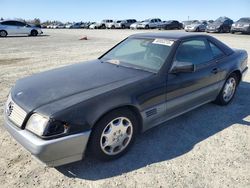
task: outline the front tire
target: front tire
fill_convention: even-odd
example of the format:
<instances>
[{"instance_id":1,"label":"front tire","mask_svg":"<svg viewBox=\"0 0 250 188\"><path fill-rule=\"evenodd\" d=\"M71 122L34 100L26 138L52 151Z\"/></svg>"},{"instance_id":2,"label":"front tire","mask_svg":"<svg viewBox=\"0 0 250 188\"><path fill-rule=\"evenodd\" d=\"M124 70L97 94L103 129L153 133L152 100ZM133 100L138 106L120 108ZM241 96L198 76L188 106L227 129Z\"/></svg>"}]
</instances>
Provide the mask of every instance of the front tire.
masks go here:
<instances>
[{"instance_id":1,"label":"front tire","mask_svg":"<svg viewBox=\"0 0 250 188\"><path fill-rule=\"evenodd\" d=\"M37 36L38 34L39 33L35 30L32 30L30 35L33 36Z\"/></svg>"},{"instance_id":2,"label":"front tire","mask_svg":"<svg viewBox=\"0 0 250 188\"><path fill-rule=\"evenodd\" d=\"M119 109L112 111L106 115L98 121L93 130L90 138L89 147L90 154L96 158L100 160L105 161L115 159L120 157L126 153L131 146L134 141L136 133L138 132L138 121L136 115L131 111L125 108L123 109Z\"/></svg>"},{"instance_id":3,"label":"front tire","mask_svg":"<svg viewBox=\"0 0 250 188\"><path fill-rule=\"evenodd\" d=\"M8 35L6 31L2 30L0 32L0 37L6 37Z\"/></svg>"},{"instance_id":4,"label":"front tire","mask_svg":"<svg viewBox=\"0 0 250 188\"><path fill-rule=\"evenodd\" d=\"M233 99L236 92L239 81L239 80L238 76L234 73L232 73L227 79L222 89L217 97L215 101L216 104L221 105L226 105L230 103Z\"/></svg>"}]
</instances>

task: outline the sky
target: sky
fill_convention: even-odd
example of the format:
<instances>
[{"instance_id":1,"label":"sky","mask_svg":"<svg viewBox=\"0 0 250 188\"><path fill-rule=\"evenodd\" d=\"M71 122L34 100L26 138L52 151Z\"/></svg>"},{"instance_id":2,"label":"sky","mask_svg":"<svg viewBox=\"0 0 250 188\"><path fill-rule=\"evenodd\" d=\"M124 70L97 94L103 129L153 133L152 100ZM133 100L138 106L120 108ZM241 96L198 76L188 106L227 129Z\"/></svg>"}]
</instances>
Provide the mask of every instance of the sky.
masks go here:
<instances>
[{"instance_id":1,"label":"sky","mask_svg":"<svg viewBox=\"0 0 250 188\"><path fill-rule=\"evenodd\" d=\"M71 21L69 22L88 21L100 21L103 19L112 19L116 20L121 19L127 19L131 18L139 20L143 20L149 18L160 18L164 20L176 19L181 21L189 19L196 19L200 20L215 19L221 16L227 16L234 20L237 20L241 17L250 17L250 0L122 0L65 0L0 0L0 18L8 19L20 18L28 20L29 19L39 18L41 21L52 20L56 20L64 22Z\"/></svg>"}]
</instances>

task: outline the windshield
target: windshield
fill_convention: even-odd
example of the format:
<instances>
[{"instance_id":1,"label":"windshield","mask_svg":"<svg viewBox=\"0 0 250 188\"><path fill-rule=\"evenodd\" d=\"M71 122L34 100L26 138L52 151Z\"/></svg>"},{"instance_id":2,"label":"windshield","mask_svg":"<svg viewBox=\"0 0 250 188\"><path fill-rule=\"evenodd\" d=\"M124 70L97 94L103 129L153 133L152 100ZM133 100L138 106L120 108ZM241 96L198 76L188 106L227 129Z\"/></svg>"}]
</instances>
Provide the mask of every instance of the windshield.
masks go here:
<instances>
[{"instance_id":1,"label":"windshield","mask_svg":"<svg viewBox=\"0 0 250 188\"><path fill-rule=\"evenodd\" d=\"M150 39L128 38L106 54L100 59L104 61L105 62L112 63L117 65L126 66L134 68L141 69L148 71L154 72L158 72L166 60L170 52L172 47L171 47L174 42L167 39Z\"/></svg>"},{"instance_id":2,"label":"windshield","mask_svg":"<svg viewBox=\"0 0 250 188\"><path fill-rule=\"evenodd\" d=\"M218 23L222 23L226 20L228 20L226 19L228 18L220 17L213 22Z\"/></svg>"},{"instance_id":3,"label":"windshield","mask_svg":"<svg viewBox=\"0 0 250 188\"><path fill-rule=\"evenodd\" d=\"M250 18L242 18L237 22L243 22L250 23Z\"/></svg>"},{"instance_id":4,"label":"windshield","mask_svg":"<svg viewBox=\"0 0 250 188\"><path fill-rule=\"evenodd\" d=\"M192 21L184 21L182 22L186 25L188 25L192 23Z\"/></svg>"}]
</instances>

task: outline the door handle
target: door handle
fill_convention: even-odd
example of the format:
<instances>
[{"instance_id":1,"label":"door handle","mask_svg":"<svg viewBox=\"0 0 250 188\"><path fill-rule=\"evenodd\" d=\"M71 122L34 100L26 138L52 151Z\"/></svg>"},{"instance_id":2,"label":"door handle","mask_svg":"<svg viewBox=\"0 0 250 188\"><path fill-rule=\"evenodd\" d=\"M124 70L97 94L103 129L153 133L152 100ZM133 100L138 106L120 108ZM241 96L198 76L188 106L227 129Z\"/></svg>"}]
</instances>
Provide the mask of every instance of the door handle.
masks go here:
<instances>
[{"instance_id":1,"label":"door handle","mask_svg":"<svg viewBox=\"0 0 250 188\"><path fill-rule=\"evenodd\" d=\"M217 74L219 70L218 68L213 68L215 69L212 69L211 73Z\"/></svg>"}]
</instances>

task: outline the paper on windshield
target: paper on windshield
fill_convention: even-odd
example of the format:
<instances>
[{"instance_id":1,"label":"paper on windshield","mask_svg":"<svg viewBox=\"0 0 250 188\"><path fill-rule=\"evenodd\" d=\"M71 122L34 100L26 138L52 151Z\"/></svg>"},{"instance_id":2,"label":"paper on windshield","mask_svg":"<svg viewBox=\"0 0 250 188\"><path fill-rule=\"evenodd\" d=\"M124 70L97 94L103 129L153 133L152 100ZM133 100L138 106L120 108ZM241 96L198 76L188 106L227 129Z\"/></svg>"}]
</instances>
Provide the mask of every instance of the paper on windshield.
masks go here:
<instances>
[{"instance_id":1,"label":"paper on windshield","mask_svg":"<svg viewBox=\"0 0 250 188\"><path fill-rule=\"evenodd\" d=\"M168 46L170 46L175 42L167 39L156 39L152 42L154 44L158 44Z\"/></svg>"}]
</instances>

